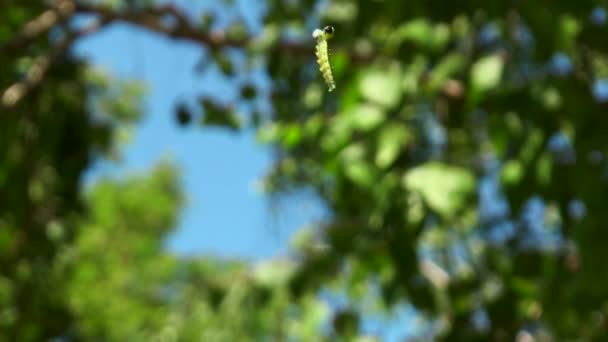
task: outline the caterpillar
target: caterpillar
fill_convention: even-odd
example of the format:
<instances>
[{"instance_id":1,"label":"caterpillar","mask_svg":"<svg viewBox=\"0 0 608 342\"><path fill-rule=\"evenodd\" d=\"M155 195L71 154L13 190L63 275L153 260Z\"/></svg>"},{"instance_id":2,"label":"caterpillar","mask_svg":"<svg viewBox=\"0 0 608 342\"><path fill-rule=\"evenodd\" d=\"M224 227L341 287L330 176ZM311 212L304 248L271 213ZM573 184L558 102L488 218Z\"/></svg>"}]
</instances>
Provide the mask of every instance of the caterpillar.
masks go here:
<instances>
[{"instance_id":1,"label":"caterpillar","mask_svg":"<svg viewBox=\"0 0 608 342\"><path fill-rule=\"evenodd\" d=\"M327 41L333 37L334 32L334 28L331 26L327 26L322 29L315 29L312 34L313 38L317 38L316 51L317 61L319 65L319 69L328 87L328 91L331 92L335 88L335 84L331 69L331 66L329 60L328 45Z\"/></svg>"}]
</instances>

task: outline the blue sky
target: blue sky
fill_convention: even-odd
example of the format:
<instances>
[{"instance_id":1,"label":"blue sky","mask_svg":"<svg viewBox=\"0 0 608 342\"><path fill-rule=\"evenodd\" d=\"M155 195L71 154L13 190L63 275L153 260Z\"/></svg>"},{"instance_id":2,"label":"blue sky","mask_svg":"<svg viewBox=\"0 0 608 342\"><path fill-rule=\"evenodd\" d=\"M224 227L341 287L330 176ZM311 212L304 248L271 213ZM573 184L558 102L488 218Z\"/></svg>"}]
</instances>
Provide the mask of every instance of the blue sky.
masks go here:
<instances>
[{"instance_id":1,"label":"blue sky","mask_svg":"<svg viewBox=\"0 0 608 342\"><path fill-rule=\"evenodd\" d=\"M75 52L87 58L98 68L104 69L121 78L142 80L147 86L144 121L137 127L131 142L125 149L123 161L118 165L107 162L97 163L87 176L89 182L103 175L120 175L144 171L163 158L169 158L181 169L182 185L188 200L175 233L167 242L170 249L181 254L200 254L256 260L285 253L290 235L304 224L324 215L321 206L312 196L302 196L279 202L279 208L274 208L269 199L257 190L256 183L271 166L272 158L269 148L256 143L253 132L237 134L217 129L204 129L194 124L188 128L178 127L173 116L174 105L181 100L191 100L202 94L209 94L224 100L236 94L236 88L227 83L217 71L212 70L202 73L194 73L195 65L201 60L202 48L192 43L171 41L159 35L124 24L116 24L98 33L80 41ZM254 26L261 13L255 1L240 1L235 12L220 12L220 23L244 12L248 25ZM207 7L215 7L212 2L181 1L181 5L191 13L199 13Z\"/></svg>"}]
</instances>

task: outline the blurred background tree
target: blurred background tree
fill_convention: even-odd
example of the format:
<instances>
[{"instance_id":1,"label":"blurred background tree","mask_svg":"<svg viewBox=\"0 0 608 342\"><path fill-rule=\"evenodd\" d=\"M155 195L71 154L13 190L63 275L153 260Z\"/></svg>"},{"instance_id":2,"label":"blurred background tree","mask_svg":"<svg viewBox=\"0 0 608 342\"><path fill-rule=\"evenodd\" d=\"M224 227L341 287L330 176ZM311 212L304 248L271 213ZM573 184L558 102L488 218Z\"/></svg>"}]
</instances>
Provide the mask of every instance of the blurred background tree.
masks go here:
<instances>
[{"instance_id":1,"label":"blurred background tree","mask_svg":"<svg viewBox=\"0 0 608 342\"><path fill-rule=\"evenodd\" d=\"M140 1L6 0L0 7L0 341L107 341L375 340L363 326L389 312L405 307L416 319L408 328L416 340L502 341L601 340L608 338L607 210L608 150L606 107L608 101L607 14L602 1L465 1L260 1L264 14L262 32L250 32L241 20L224 26L215 23L213 13L189 13L168 2ZM255 266L235 261L174 256L161 244L174 226L183 202L176 169L165 161L149 172L128 178L100 180L90 189L83 188L82 175L97 160L120 154L121 134L138 123L141 113L142 86L101 74L71 52L75 42L120 21L173 39L198 43L207 52L200 65L216 65L241 93L231 104L203 95L193 105L180 104L174 112L179 123L256 130L260 141L275 149L276 164L263 183L266 191L277 196L302 188L311 188L330 209L330 218L296 234L290 259L270 260ZM330 23L337 29L330 46L337 89L328 94L315 64L311 31ZM242 80L254 71L270 76L271 88ZM222 11L232 11L235 1L222 1Z\"/></svg>"}]
</instances>

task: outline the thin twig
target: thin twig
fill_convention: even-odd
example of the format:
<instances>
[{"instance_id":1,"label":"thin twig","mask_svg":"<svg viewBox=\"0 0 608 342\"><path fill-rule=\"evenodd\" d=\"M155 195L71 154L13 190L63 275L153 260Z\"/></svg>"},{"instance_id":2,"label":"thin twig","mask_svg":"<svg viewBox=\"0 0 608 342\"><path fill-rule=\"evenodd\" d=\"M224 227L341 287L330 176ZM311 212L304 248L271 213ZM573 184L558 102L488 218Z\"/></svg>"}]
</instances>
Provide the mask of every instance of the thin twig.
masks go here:
<instances>
[{"instance_id":1,"label":"thin twig","mask_svg":"<svg viewBox=\"0 0 608 342\"><path fill-rule=\"evenodd\" d=\"M96 15L108 21L120 21L136 25L172 38L186 40L200 44L212 49L217 49L227 47L246 48L256 41L256 37L250 37L237 38L231 37L221 30L205 32L192 23L185 14L174 5L169 4L138 10L120 12L103 6L87 4L76 2L75 12L79 13ZM314 55L314 41L309 41L295 41L279 40L273 48L292 55ZM368 62L374 56L373 52L360 52L348 49L347 54L354 63ZM173 25L165 23L165 19L173 19Z\"/></svg>"},{"instance_id":2,"label":"thin twig","mask_svg":"<svg viewBox=\"0 0 608 342\"><path fill-rule=\"evenodd\" d=\"M51 3L49 8L33 19L29 21L23 26L22 30L13 36L10 41L1 46L0 47L0 53L4 53L10 51L18 51L31 43L35 38L48 31L60 21L68 19L74 13L75 5L73 1L69 0L54 0Z\"/></svg>"},{"instance_id":3,"label":"thin twig","mask_svg":"<svg viewBox=\"0 0 608 342\"><path fill-rule=\"evenodd\" d=\"M91 34L97 31L105 24L101 21L97 21L84 28L76 32L69 33L61 42L53 46L47 54L37 57L34 62L32 67L28 71L23 80L14 83L3 91L0 97L0 110L14 107L33 89L39 86L44 79L49 69L56 60L65 54L76 40L83 36Z\"/></svg>"},{"instance_id":4,"label":"thin twig","mask_svg":"<svg viewBox=\"0 0 608 342\"><path fill-rule=\"evenodd\" d=\"M191 23L185 14L174 6L169 4L140 10L120 12L106 7L80 3L75 3L75 10L79 13L96 15L109 21L122 21L146 28L146 29L175 38L187 40L200 43L210 48L235 47L245 47L254 39L250 37L238 38L229 37L222 31L204 32ZM279 43L281 49L296 52L313 52L311 45L284 41ZM171 18L175 19L176 25L167 25L162 23L162 18Z\"/></svg>"}]
</instances>

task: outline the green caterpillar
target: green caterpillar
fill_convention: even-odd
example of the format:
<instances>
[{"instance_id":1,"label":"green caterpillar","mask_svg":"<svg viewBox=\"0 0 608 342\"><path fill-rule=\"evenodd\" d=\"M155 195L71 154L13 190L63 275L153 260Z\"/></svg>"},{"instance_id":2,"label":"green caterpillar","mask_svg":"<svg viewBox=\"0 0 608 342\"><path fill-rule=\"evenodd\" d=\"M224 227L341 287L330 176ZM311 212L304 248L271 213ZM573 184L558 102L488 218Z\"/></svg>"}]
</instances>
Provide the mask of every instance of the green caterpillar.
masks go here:
<instances>
[{"instance_id":1,"label":"green caterpillar","mask_svg":"<svg viewBox=\"0 0 608 342\"><path fill-rule=\"evenodd\" d=\"M334 28L331 26L327 26L322 29L314 29L312 36L317 39L316 50L317 61L319 65L320 71L328 87L328 91L331 92L335 88L335 84L331 69L331 66L329 60L328 45L327 41L333 37L334 32Z\"/></svg>"}]
</instances>

